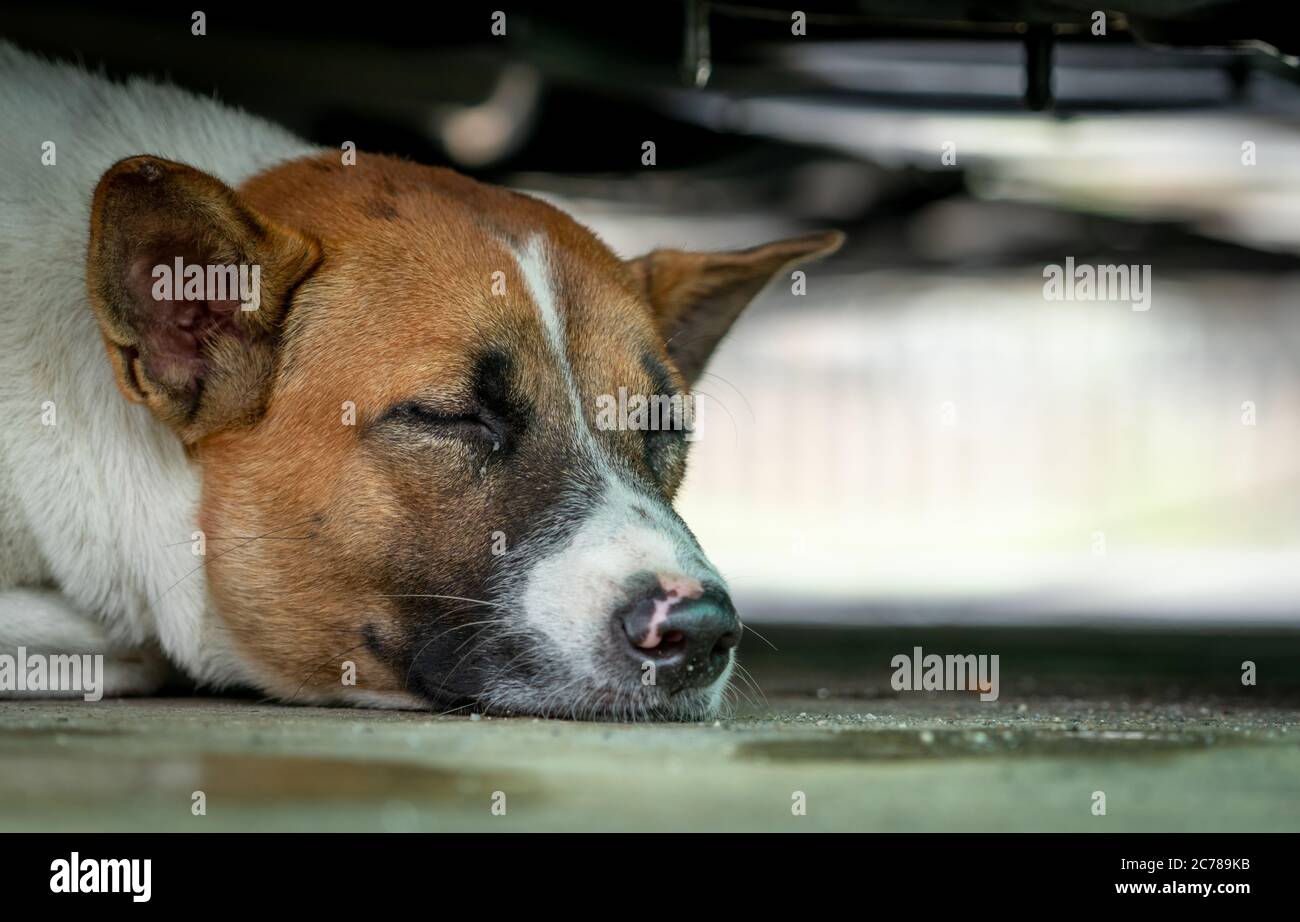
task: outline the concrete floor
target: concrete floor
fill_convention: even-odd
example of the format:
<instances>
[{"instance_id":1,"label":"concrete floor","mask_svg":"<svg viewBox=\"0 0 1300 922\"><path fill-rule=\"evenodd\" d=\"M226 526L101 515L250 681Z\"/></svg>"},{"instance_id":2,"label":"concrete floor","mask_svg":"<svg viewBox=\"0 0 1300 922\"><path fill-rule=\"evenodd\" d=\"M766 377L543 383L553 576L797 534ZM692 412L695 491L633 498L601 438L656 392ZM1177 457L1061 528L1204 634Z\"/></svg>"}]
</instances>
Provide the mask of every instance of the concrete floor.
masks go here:
<instances>
[{"instance_id":1,"label":"concrete floor","mask_svg":"<svg viewBox=\"0 0 1300 922\"><path fill-rule=\"evenodd\" d=\"M616 830L1107 831L1300 830L1300 634L1208 635L928 629L869 631L762 628L780 653L748 638L745 661L767 698L748 689L729 718L701 725L625 725L282 707L246 699L198 697L80 703L0 701L0 830ZM896 693L889 686L889 657L919 644L930 652L1000 652L1003 689L997 703L960 693ZM1237 667L1244 658L1257 661L1259 685L1242 689ZM1106 816L1092 815L1094 791L1106 793ZM195 791L206 793L206 816L191 814ZM806 795L806 816L792 815L795 791Z\"/></svg>"}]
</instances>

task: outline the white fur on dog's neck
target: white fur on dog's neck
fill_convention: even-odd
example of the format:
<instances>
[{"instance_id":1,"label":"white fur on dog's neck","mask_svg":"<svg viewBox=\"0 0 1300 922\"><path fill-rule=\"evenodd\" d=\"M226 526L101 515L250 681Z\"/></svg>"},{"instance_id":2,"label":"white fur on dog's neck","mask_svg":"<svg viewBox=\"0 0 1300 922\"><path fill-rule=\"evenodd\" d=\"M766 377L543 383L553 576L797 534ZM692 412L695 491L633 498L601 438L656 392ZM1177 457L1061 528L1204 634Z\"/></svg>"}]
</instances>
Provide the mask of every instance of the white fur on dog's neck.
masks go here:
<instances>
[{"instance_id":1,"label":"white fur on dog's neck","mask_svg":"<svg viewBox=\"0 0 1300 922\"><path fill-rule=\"evenodd\" d=\"M0 653L20 645L60 652L126 652L157 645L193 678L216 686L247 678L209 606L201 559L192 553L200 478L177 438L140 405L130 404L118 391L86 294L85 265L92 193L101 174L120 158L147 153L187 163L234 185L278 162L311 153L314 149L267 122L181 90L138 79L119 85L78 68L50 63L0 42L0 350L0 414L6 430L0 440ZM227 549L226 536L211 535L209 554ZM45 141L54 143L54 166L42 163ZM55 425L44 425L41 418L52 404Z\"/></svg>"}]
</instances>

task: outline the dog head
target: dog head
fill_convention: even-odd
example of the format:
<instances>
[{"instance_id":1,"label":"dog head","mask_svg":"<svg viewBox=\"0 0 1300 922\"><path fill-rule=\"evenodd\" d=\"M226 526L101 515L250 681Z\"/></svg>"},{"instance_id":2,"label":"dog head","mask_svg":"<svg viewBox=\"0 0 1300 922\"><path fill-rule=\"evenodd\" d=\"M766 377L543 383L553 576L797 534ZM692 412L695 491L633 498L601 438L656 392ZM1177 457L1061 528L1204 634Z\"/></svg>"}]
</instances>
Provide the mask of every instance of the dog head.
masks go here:
<instances>
[{"instance_id":1,"label":"dog head","mask_svg":"<svg viewBox=\"0 0 1300 922\"><path fill-rule=\"evenodd\" d=\"M784 267L835 250L841 236L832 232L729 253L656 252L626 263L583 227L538 200L441 170L372 155L349 167L324 155L284 164L234 189L190 167L147 156L121 161L104 174L94 194L88 276L91 298L122 393L145 404L185 442L202 472L201 529L210 543L204 566L214 610L234 638L249 675L270 692L296 701L474 706L491 712L575 716L692 718L717 710L742 630L724 583L671 506L687 462L690 387L744 306ZM670 413L606 413L619 393Z\"/></svg>"}]
</instances>

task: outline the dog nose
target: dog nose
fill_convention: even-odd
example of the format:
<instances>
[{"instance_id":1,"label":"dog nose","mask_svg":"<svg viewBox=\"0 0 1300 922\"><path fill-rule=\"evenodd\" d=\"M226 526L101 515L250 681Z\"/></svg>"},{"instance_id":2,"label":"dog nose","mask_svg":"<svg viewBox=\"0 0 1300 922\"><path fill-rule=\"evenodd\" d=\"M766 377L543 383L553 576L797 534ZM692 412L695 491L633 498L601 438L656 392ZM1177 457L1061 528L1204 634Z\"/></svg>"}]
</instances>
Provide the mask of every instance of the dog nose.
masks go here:
<instances>
[{"instance_id":1,"label":"dog nose","mask_svg":"<svg viewBox=\"0 0 1300 922\"><path fill-rule=\"evenodd\" d=\"M734 607L726 592L716 588L704 588L694 581L659 579L651 590L634 599L614 616L627 642L628 653L642 666L643 674L653 667L653 684L674 690L708 685L717 679L727 667L731 650L739 645L741 626Z\"/></svg>"}]
</instances>

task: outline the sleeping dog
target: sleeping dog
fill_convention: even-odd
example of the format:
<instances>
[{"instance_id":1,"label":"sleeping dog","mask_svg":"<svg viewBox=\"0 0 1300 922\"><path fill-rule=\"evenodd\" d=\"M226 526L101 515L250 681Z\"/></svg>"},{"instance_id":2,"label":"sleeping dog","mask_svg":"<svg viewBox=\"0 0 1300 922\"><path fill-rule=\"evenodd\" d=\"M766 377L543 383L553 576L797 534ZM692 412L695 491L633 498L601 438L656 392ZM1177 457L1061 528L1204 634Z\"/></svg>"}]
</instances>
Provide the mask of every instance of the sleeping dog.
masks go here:
<instances>
[{"instance_id":1,"label":"sleeping dog","mask_svg":"<svg viewBox=\"0 0 1300 922\"><path fill-rule=\"evenodd\" d=\"M744 306L783 268L834 251L842 238L834 231L723 254L662 250L624 261L563 212L528 196L392 157L315 149L267 122L166 85L137 80L122 85L0 45L0 414L0 655L102 654L106 695L149 694L175 669L204 687L250 686L285 701L622 719L706 717L720 706L742 629L724 583L672 507L690 445L684 428L604 427L594 420L599 397L620 392L669 398L685 395Z\"/></svg>"}]
</instances>

